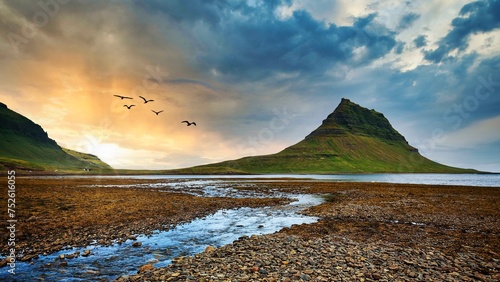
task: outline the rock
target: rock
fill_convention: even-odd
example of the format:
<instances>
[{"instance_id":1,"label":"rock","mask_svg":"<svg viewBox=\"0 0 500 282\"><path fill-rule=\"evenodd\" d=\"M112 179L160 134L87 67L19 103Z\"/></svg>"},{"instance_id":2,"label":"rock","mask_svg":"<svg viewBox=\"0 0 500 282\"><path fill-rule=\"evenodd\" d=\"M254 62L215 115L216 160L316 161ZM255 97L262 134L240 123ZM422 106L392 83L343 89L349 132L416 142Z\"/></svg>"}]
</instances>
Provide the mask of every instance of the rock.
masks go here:
<instances>
[{"instance_id":1,"label":"rock","mask_svg":"<svg viewBox=\"0 0 500 282\"><path fill-rule=\"evenodd\" d=\"M0 267L4 267L9 262L10 258L11 257L7 257L1 261L0 262Z\"/></svg>"},{"instance_id":2,"label":"rock","mask_svg":"<svg viewBox=\"0 0 500 282\"><path fill-rule=\"evenodd\" d=\"M84 257L86 257L90 255L91 253L92 252L88 249L84 250L84 251L82 255Z\"/></svg>"},{"instance_id":3,"label":"rock","mask_svg":"<svg viewBox=\"0 0 500 282\"><path fill-rule=\"evenodd\" d=\"M174 258L172 261L174 263L179 263L183 261L184 257L181 256L181 257Z\"/></svg>"},{"instance_id":4,"label":"rock","mask_svg":"<svg viewBox=\"0 0 500 282\"><path fill-rule=\"evenodd\" d=\"M138 269L138 273L141 273L153 270L154 268L155 267L151 264L148 264L141 266L139 270Z\"/></svg>"},{"instance_id":5,"label":"rock","mask_svg":"<svg viewBox=\"0 0 500 282\"><path fill-rule=\"evenodd\" d=\"M66 261L62 261L59 265L59 266L64 267L68 266L68 262Z\"/></svg>"},{"instance_id":6,"label":"rock","mask_svg":"<svg viewBox=\"0 0 500 282\"><path fill-rule=\"evenodd\" d=\"M209 253L210 253L216 250L217 249L213 246L210 245L206 247L204 252Z\"/></svg>"},{"instance_id":7,"label":"rock","mask_svg":"<svg viewBox=\"0 0 500 282\"><path fill-rule=\"evenodd\" d=\"M61 254L60 256L59 254L59 259L62 260L66 259L65 258L65 254Z\"/></svg>"},{"instance_id":8,"label":"rock","mask_svg":"<svg viewBox=\"0 0 500 282\"><path fill-rule=\"evenodd\" d=\"M33 259L37 259L39 256L36 254L32 254L34 255L30 255L22 256L24 257L20 258L20 261L27 262L25 261L29 261ZM10 259L8 257L4 260L7 261L5 260Z\"/></svg>"},{"instance_id":9,"label":"rock","mask_svg":"<svg viewBox=\"0 0 500 282\"><path fill-rule=\"evenodd\" d=\"M394 270L392 271L399 269L399 266L395 265L391 265L387 268L390 270Z\"/></svg>"},{"instance_id":10,"label":"rock","mask_svg":"<svg viewBox=\"0 0 500 282\"><path fill-rule=\"evenodd\" d=\"M133 244L132 242L132 247L138 247L142 246L142 242L134 242Z\"/></svg>"}]
</instances>

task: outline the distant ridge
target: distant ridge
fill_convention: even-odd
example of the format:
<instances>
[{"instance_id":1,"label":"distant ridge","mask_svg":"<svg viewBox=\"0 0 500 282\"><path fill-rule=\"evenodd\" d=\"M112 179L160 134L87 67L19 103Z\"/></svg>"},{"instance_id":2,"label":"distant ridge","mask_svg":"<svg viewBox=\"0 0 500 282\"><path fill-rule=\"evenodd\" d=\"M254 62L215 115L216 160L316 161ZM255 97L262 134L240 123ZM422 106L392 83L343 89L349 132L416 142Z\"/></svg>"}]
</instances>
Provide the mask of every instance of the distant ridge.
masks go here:
<instances>
[{"instance_id":1,"label":"distant ridge","mask_svg":"<svg viewBox=\"0 0 500 282\"><path fill-rule=\"evenodd\" d=\"M320 126L309 134L301 141L275 154L249 157L228 161L173 171L177 173L208 174L214 173L233 174L273 174L277 173L290 174L326 174L349 173L478 173L476 170L451 167L434 162L420 155L417 149L409 145L405 138L394 129L382 113L362 107L355 103L343 98L335 110L324 120Z\"/></svg>"},{"instance_id":2,"label":"distant ridge","mask_svg":"<svg viewBox=\"0 0 500 282\"><path fill-rule=\"evenodd\" d=\"M41 126L20 114L11 110L4 104L0 102L0 169L14 169L32 171L84 171L106 169L112 169L109 165L101 161L98 157L91 155L77 152L72 150L61 148L54 140L49 138L48 135Z\"/></svg>"}]
</instances>

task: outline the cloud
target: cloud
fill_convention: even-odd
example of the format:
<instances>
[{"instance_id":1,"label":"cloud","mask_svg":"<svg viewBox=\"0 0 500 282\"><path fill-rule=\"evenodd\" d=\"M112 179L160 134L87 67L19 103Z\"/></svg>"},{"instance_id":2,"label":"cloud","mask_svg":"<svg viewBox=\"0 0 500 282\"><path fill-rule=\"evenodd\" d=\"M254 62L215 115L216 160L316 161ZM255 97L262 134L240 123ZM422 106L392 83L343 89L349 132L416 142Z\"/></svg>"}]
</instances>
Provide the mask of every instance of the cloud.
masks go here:
<instances>
[{"instance_id":1,"label":"cloud","mask_svg":"<svg viewBox=\"0 0 500 282\"><path fill-rule=\"evenodd\" d=\"M414 43L416 48L418 48L422 47L427 46L427 42L426 35L420 35L415 38L414 37L413 43Z\"/></svg>"},{"instance_id":2,"label":"cloud","mask_svg":"<svg viewBox=\"0 0 500 282\"><path fill-rule=\"evenodd\" d=\"M447 147L460 148L473 148L478 146L482 146L493 143L500 142L500 115L492 118L477 121L464 128L448 133L443 137L440 145Z\"/></svg>"},{"instance_id":3,"label":"cloud","mask_svg":"<svg viewBox=\"0 0 500 282\"><path fill-rule=\"evenodd\" d=\"M437 63L440 62L448 56L448 54L455 50L464 51L468 46L468 40L470 36L474 34L488 32L495 29L500 28L500 0L486 0L482 1L476 1L463 6L459 13L459 17L454 18L451 23L452 27L446 36L442 38L438 41L438 48L432 51L426 50L423 51L425 60Z\"/></svg>"},{"instance_id":4,"label":"cloud","mask_svg":"<svg viewBox=\"0 0 500 282\"><path fill-rule=\"evenodd\" d=\"M204 69L206 73L216 74L214 78L220 80L241 80L252 81L284 74L313 75L320 75L337 65L348 64L366 65L390 52L396 44L394 33L374 21L376 14L354 18L353 26L340 26L315 19L306 10L294 10L289 17L283 17L277 13L278 7L291 5L289 1L259 1L257 5L251 5L244 1L214 5L204 2L191 11L178 1L135 1L138 7L164 14L171 26L178 26L186 37L191 41L192 63ZM203 42L202 46L197 42Z\"/></svg>"},{"instance_id":5,"label":"cloud","mask_svg":"<svg viewBox=\"0 0 500 282\"><path fill-rule=\"evenodd\" d=\"M407 13L409 14L405 14L401 19L397 28L398 29L400 30L408 28L418 19L420 18L420 15L415 13Z\"/></svg>"},{"instance_id":6,"label":"cloud","mask_svg":"<svg viewBox=\"0 0 500 282\"><path fill-rule=\"evenodd\" d=\"M51 137L71 148L93 145L84 136L94 136L99 150L116 152L116 166L168 168L193 165L253 154L272 153L299 141L321 123L344 96L364 106L383 112L413 145L426 144L434 129L442 129L446 133L480 125L480 121L497 117L500 104L498 92L500 57L495 47L497 33L475 34L498 28L494 6L499 1L478 1L465 5L455 1L433 1L428 5L418 2L348 0L292 1L237 0L149 1L136 0L122 1L73 0L60 6L60 11L14 52L7 37L0 37L0 99L13 109L41 124ZM27 1L7 0L0 5L0 29L22 35L26 23L32 22L34 14L40 9L39 4L31 5ZM419 49L437 41L439 46L434 51L443 58L438 65L431 60L423 61ZM132 96L137 105L129 111L113 94ZM450 57L461 44L468 41L470 52ZM197 128L181 126L182 119L194 120L199 124ZM449 14L459 15L446 33ZM154 103L143 104L137 95L155 99ZM489 52L477 52L483 42L490 44ZM482 95L477 106L474 99L477 87ZM158 116L151 114L152 110L166 110ZM409 61L412 67L398 68Z\"/></svg>"}]
</instances>

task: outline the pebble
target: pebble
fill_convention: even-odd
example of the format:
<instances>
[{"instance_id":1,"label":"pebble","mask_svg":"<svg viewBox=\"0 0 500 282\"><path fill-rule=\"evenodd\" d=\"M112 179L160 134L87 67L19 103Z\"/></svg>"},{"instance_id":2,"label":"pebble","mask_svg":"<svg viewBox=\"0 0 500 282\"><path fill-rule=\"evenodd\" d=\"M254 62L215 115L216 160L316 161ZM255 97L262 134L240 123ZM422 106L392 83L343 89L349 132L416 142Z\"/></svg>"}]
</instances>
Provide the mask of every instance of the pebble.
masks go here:
<instances>
[{"instance_id":1,"label":"pebble","mask_svg":"<svg viewBox=\"0 0 500 282\"><path fill-rule=\"evenodd\" d=\"M151 264L147 264L145 265L144 265L141 267L140 268L138 271L138 273L141 273L153 270L154 268L155 267Z\"/></svg>"},{"instance_id":2,"label":"pebble","mask_svg":"<svg viewBox=\"0 0 500 282\"><path fill-rule=\"evenodd\" d=\"M204 252L209 253L214 251L217 249L213 246L208 246L206 247Z\"/></svg>"},{"instance_id":3,"label":"pebble","mask_svg":"<svg viewBox=\"0 0 500 282\"><path fill-rule=\"evenodd\" d=\"M473 253L463 253L458 257L449 256L436 249L429 247L408 248L381 242L359 242L333 235L329 235L311 240L299 236L280 233L270 235L243 237L231 244L192 256L176 258L171 265L132 276L117 278L118 282L155 281L329 281L494 281L493 277L498 277L499 262L487 263ZM491 274L486 275L481 265L492 268ZM440 262L435 265L429 263L433 261Z\"/></svg>"}]
</instances>

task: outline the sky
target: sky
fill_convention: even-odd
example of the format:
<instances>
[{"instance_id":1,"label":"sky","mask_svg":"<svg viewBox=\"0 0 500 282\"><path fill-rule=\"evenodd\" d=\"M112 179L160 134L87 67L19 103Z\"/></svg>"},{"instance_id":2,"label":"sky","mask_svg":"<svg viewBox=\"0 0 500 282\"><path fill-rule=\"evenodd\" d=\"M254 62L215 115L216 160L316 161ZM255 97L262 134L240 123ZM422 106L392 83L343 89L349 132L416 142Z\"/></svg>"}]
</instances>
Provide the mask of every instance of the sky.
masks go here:
<instances>
[{"instance_id":1,"label":"sky","mask_svg":"<svg viewBox=\"0 0 500 282\"><path fill-rule=\"evenodd\" d=\"M275 153L298 142L319 126L344 98L384 114L395 128L426 157L446 165L500 172L500 0L463 1L459 0L318 0L314 1L298 0L125 0L121 1L89 0L2 0L0 6L0 100L13 110L40 124L60 146L96 155L115 168L148 169L174 169L249 156ZM182 120L195 121L197 126L187 126ZM145 104L139 96L155 100ZM122 100L114 95L133 97ZM129 110L124 105L136 105ZM157 115L151 111L164 111Z\"/></svg>"}]
</instances>

